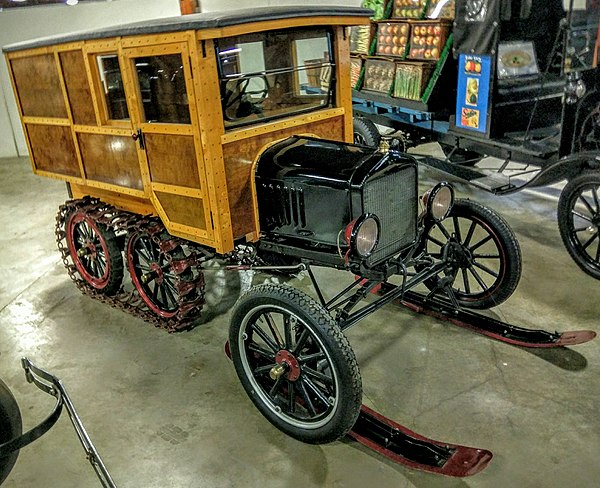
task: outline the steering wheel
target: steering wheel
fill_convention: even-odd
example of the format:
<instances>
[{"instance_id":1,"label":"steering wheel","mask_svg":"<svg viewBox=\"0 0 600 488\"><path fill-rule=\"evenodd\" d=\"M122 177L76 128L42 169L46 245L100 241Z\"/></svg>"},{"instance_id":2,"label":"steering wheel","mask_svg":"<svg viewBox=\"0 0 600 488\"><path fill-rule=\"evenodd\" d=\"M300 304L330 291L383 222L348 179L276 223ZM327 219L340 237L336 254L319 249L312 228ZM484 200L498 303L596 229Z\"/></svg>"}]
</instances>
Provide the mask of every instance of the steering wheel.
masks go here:
<instances>
[{"instance_id":1,"label":"steering wheel","mask_svg":"<svg viewBox=\"0 0 600 488\"><path fill-rule=\"evenodd\" d=\"M269 84L266 75L259 75L246 78L242 78L235 80L226 83L225 95L223 99L223 108L225 110L239 104L237 111L238 113L243 106L251 105L253 108L249 113L258 113L256 110L260 112L260 108L257 109L268 96L269 88ZM247 90L250 81L255 78L263 79L264 87L258 90ZM237 118L241 116L236 114ZM245 111L249 110L245 107Z\"/></svg>"}]
</instances>

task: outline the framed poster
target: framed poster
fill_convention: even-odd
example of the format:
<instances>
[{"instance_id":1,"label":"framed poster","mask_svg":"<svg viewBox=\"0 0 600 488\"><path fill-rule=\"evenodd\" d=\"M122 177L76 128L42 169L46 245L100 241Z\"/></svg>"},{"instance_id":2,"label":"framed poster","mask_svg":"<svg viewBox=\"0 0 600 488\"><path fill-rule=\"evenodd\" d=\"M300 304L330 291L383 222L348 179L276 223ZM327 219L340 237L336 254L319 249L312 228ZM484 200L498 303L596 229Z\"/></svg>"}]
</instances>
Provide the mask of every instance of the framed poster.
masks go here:
<instances>
[{"instance_id":1,"label":"framed poster","mask_svg":"<svg viewBox=\"0 0 600 488\"><path fill-rule=\"evenodd\" d=\"M486 55L459 54L459 68L456 107L456 120L455 124L457 128L489 135L490 126L489 122L490 116L489 112L491 88L491 56Z\"/></svg>"}]
</instances>

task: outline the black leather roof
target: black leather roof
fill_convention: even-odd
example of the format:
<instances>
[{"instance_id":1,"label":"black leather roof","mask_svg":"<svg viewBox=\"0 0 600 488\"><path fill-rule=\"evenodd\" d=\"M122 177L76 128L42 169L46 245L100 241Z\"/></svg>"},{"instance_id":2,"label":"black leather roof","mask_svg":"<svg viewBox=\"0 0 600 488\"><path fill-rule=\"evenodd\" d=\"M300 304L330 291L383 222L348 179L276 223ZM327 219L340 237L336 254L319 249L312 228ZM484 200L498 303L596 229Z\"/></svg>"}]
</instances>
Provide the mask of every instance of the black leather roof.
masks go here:
<instances>
[{"instance_id":1,"label":"black leather roof","mask_svg":"<svg viewBox=\"0 0 600 488\"><path fill-rule=\"evenodd\" d=\"M373 14L372 10L356 7L316 6L282 6L280 7L262 7L220 12L210 12L166 18L153 19L134 23L113 26L92 30L52 36L11 44L3 47L3 52L10 52L57 44L112 37L171 32L220 28L243 24L292 18L328 16L368 17Z\"/></svg>"}]
</instances>

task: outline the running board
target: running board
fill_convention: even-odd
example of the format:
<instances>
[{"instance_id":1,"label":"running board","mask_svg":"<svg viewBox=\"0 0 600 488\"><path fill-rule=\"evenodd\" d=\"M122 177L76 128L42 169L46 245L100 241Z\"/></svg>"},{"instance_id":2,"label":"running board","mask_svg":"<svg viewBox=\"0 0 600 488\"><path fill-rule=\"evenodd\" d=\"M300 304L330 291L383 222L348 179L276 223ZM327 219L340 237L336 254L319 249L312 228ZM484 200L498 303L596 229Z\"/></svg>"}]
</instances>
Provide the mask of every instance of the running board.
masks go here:
<instances>
[{"instance_id":1,"label":"running board","mask_svg":"<svg viewBox=\"0 0 600 488\"><path fill-rule=\"evenodd\" d=\"M550 348L576 345L591 341L596 337L596 332L589 330L585 330L561 332L551 332L540 329L528 329L510 324L467 310L453 310L450 304L436 298L427 298L423 294L407 291L401 299L397 299L394 303L401 305L413 311L447 321L455 325L509 344L532 348ZM384 283L381 291L385 291L394 285Z\"/></svg>"},{"instance_id":2,"label":"running board","mask_svg":"<svg viewBox=\"0 0 600 488\"><path fill-rule=\"evenodd\" d=\"M453 477L464 477L473 475L483 470L491 460L493 455L490 451L459 445L444 443L422 436L396 423L367 407L362 405L359 416L354 426L348 435L367 447L376 451L390 460L413 468Z\"/></svg>"}]
</instances>

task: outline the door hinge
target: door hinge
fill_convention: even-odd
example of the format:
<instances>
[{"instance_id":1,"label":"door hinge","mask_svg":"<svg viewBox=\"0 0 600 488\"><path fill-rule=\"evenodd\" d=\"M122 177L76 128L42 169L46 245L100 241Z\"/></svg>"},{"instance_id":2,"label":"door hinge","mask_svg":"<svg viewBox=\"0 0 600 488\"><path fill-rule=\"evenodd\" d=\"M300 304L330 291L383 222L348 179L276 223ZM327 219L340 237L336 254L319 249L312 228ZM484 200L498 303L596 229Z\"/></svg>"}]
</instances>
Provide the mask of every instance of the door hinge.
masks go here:
<instances>
[{"instance_id":1,"label":"door hinge","mask_svg":"<svg viewBox=\"0 0 600 488\"><path fill-rule=\"evenodd\" d=\"M210 212L210 216L211 226L214 231L215 226L214 228L213 214L211 210Z\"/></svg>"}]
</instances>

